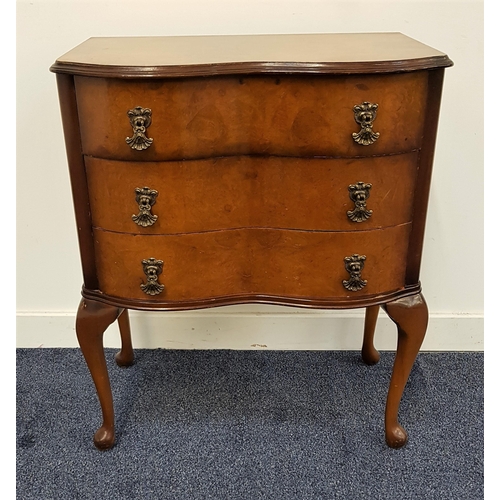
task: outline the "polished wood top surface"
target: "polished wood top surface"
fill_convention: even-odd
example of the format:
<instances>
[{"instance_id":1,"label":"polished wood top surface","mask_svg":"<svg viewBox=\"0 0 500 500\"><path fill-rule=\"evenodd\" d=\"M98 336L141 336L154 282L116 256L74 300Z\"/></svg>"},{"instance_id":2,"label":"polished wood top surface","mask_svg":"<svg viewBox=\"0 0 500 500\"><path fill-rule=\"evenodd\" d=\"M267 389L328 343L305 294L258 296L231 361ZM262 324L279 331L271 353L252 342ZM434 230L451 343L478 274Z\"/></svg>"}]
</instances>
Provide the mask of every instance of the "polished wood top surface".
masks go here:
<instances>
[{"instance_id":1,"label":"polished wood top surface","mask_svg":"<svg viewBox=\"0 0 500 500\"><path fill-rule=\"evenodd\" d=\"M51 68L52 72L116 77L153 76L161 77L217 74L294 72L299 73L349 73L403 71L449 66L453 64L445 54L400 33L366 33L255 35L170 36L162 37L98 37L89 39L57 59Z\"/></svg>"}]
</instances>

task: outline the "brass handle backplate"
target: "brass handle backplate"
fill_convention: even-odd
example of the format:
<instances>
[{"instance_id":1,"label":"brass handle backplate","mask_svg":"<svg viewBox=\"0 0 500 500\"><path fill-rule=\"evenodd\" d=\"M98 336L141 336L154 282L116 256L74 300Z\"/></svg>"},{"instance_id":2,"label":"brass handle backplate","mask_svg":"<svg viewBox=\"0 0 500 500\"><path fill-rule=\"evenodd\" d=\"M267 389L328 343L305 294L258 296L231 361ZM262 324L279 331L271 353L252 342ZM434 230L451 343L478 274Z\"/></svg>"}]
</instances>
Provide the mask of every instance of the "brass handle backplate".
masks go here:
<instances>
[{"instance_id":1,"label":"brass handle backplate","mask_svg":"<svg viewBox=\"0 0 500 500\"><path fill-rule=\"evenodd\" d=\"M140 285L142 291L148 295L157 295L164 290L164 285L159 283L158 280L159 275L162 273L163 267L163 260L157 260L154 258L150 258L142 260L143 270L147 278L147 282Z\"/></svg>"},{"instance_id":2,"label":"brass handle backplate","mask_svg":"<svg viewBox=\"0 0 500 500\"><path fill-rule=\"evenodd\" d=\"M378 104L373 104L368 102L364 102L359 105L355 105L353 109L355 121L361 126L361 130L356 133L352 133L352 136L355 142L361 145L371 145L380 137L380 133L373 131L373 123L376 117L378 108Z\"/></svg>"},{"instance_id":3,"label":"brass handle backplate","mask_svg":"<svg viewBox=\"0 0 500 500\"><path fill-rule=\"evenodd\" d=\"M135 199L138 204L139 212L137 215L132 215L132 220L138 225L144 227L152 226L157 220L159 216L151 214L151 208L156 202L158 192L147 187L135 188Z\"/></svg>"},{"instance_id":4,"label":"brass handle backplate","mask_svg":"<svg viewBox=\"0 0 500 500\"><path fill-rule=\"evenodd\" d=\"M348 290L354 292L359 291L367 285L367 281L361 278L361 272L364 267L364 263L367 257L364 255L353 254L352 256L344 258L344 263L346 271L348 272L350 276L349 280L343 280L343 286Z\"/></svg>"},{"instance_id":5,"label":"brass handle backplate","mask_svg":"<svg viewBox=\"0 0 500 500\"><path fill-rule=\"evenodd\" d=\"M146 137L146 130L151 123L151 117L152 111L148 108L143 108L138 106L126 112L133 130L133 137L126 137L126 141L133 150L146 150L152 143L154 139Z\"/></svg>"},{"instance_id":6,"label":"brass handle backplate","mask_svg":"<svg viewBox=\"0 0 500 500\"><path fill-rule=\"evenodd\" d=\"M373 212L374 211L366 209L366 202L370 195L371 184L362 182L361 181L348 186L350 200L351 199L354 203L354 210L347 210L347 215L350 220L354 222L363 222L370 218Z\"/></svg>"}]
</instances>

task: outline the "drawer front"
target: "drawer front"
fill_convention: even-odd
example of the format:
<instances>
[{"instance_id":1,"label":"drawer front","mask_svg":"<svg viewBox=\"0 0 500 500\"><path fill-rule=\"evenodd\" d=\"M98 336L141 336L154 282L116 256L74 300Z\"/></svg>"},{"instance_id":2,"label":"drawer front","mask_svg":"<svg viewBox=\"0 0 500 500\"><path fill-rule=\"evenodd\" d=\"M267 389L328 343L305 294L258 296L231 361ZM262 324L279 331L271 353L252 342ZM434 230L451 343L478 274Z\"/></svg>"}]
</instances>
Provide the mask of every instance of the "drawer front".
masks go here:
<instances>
[{"instance_id":1,"label":"drawer front","mask_svg":"<svg viewBox=\"0 0 500 500\"><path fill-rule=\"evenodd\" d=\"M78 109L84 153L95 157L138 161L196 159L217 156L249 154L264 154L288 156L362 156L404 152L419 148L421 142L427 90L428 72L416 72L371 76L367 75L333 76L229 76L146 81L81 77L75 77ZM374 142L368 145L358 144L352 135L366 130L355 119L370 121L368 114L360 111L355 115L354 107L365 102L379 105L371 128Z\"/></svg>"},{"instance_id":2,"label":"drawer front","mask_svg":"<svg viewBox=\"0 0 500 500\"><path fill-rule=\"evenodd\" d=\"M268 157L237 157L175 162L130 162L114 161L85 157L93 225L108 230L139 234L170 234L252 227L339 231L362 230L396 225L411 221L413 196L417 167L418 153L382 157L353 159L315 159Z\"/></svg>"},{"instance_id":3,"label":"drawer front","mask_svg":"<svg viewBox=\"0 0 500 500\"><path fill-rule=\"evenodd\" d=\"M198 300L246 294L261 294L279 297L295 297L345 299L374 295L403 288L410 223L396 227L362 232L341 232L337 233L256 229L247 229L182 235L138 236L95 230L94 235L99 288L105 294L121 298L163 302ZM366 257L361 262L362 272L355 275L356 254ZM347 263L345 257L352 258Z\"/></svg>"}]
</instances>

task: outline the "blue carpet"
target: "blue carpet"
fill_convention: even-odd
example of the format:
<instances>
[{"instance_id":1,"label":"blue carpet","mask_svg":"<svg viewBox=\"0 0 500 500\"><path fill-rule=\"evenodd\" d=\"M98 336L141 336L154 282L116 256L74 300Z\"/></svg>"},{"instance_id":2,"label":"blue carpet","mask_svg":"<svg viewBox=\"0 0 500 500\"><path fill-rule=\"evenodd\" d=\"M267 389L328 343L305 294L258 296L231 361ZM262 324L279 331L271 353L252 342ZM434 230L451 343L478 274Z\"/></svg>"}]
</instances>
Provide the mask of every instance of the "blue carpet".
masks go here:
<instances>
[{"instance_id":1,"label":"blue carpet","mask_svg":"<svg viewBox=\"0 0 500 500\"><path fill-rule=\"evenodd\" d=\"M127 499L214 499L218 500L399 499L479 500L483 498L483 353L421 353L413 369L400 407L400 421L410 435L407 447L396 451L385 446L383 420L386 396L394 354L382 353L380 364L370 367L361 362L359 353L316 351L248 351L136 350L136 365L123 370L113 363L114 351L106 350L115 403L117 438L115 448L101 453L92 444L93 433L101 424L100 407L88 372L79 349L17 349L17 496L19 500Z\"/></svg>"}]
</instances>

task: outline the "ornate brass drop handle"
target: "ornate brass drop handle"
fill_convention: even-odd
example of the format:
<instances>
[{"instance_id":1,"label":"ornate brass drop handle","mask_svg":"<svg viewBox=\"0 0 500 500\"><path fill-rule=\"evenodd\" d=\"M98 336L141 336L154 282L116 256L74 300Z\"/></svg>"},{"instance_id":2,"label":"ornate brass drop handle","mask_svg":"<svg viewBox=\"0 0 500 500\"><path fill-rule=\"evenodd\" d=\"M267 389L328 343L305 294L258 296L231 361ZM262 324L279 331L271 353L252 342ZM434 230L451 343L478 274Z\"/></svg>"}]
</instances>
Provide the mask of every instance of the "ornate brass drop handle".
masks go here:
<instances>
[{"instance_id":1,"label":"ornate brass drop handle","mask_svg":"<svg viewBox=\"0 0 500 500\"><path fill-rule=\"evenodd\" d=\"M140 286L143 292L147 294L152 296L157 295L163 291L164 285L159 283L158 280L159 275L162 273L163 267L163 260L157 260L154 258L150 258L142 260L143 270L147 278L147 282L145 284L141 284Z\"/></svg>"},{"instance_id":2,"label":"ornate brass drop handle","mask_svg":"<svg viewBox=\"0 0 500 500\"><path fill-rule=\"evenodd\" d=\"M128 117L133 130L133 137L126 137L125 140L133 150L146 150L152 143L154 139L146 137L146 130L151 123L151 117L152 111L148 108L143 108L138 106L132 109L127 112Z\"/></svg>"},{"instance_id":3,"label":"ornate brass drop handle","mask_svg":"<svg viewBox=\"0 0 500 500\"><path fill-rule=\"evenodd\" d=\"M361 272L364 267L364 263L367 257L364 255L353 254L352 256L344 258L344 262L346 271L350 274L349 280L343 280L343 286L348 290L354 292L358 291L362 289L366 286L367 282L361 278Z\"/></svg>"},{"instance_id":4,"label":"ornate brass drop handle","mask_svg":"<svg viewBox=\"0 0 500 500\"><path fill-rule=\"evenodd\" d=\"M371 217L373 211L366 208L366 201L370 195L371 184L359 181L358 183L349 185L348 189L350 198L354 203L354 210L347 210L347 215L350 220L354 222L361 222L365 221Z\"/></svg>"},{"instance_id":5,"label":"ornate brass drop handle","mask_svg":"<svg viewBox=\"0 0 500 500\"><path fill-rule=\"evenodd\" d=\"M151 207L155 204L158 192L147 187L137 188L135 190L136 197L135 198L138 204L139 212L137 215L132 215L132 220L138 225L144 227L152 226L157 220L159 216L151 214Z\"/></svg>"},{"instance_id":6,"label":"ornate brass drop handle","mask_svg":"<svg viewBox=\"0 0 500 500\"><path fill-rule=\"evenodd\" d=\"M361 145L371 145L380 137L380 133L373 131L373 123L376 117L378 108L378 104L373 104L369 102L364 102L359 105L355 105L353 109L355 121L361 126L361 130L356 133L352 133L352 136L355 142Z\"/></svg>"}]
</instances>

